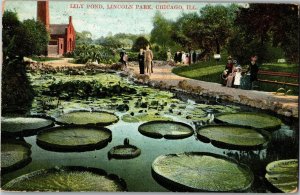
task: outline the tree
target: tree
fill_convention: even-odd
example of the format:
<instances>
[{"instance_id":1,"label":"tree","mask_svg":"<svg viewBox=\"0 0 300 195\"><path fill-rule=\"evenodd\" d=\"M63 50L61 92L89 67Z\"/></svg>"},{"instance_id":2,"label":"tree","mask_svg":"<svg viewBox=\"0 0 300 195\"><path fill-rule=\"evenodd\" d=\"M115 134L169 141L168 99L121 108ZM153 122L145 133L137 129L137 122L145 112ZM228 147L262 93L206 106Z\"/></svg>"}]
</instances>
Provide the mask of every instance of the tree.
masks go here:
<instances>
[{"instance_id":1,"label":"tree","mask_svg":"<svg viewBox=\"0 0 300 195\"><path fill-rule=\"evenodd\" d=\"M244 33L241 41L246 44L251 44L256 41L257 52L262 60L267 60L266 55L270 51L266 50L267 45L272 44L273 47L279 47L283 49L287 58L292 62L297 62L299 57L299 53L298 49L299 39L298 11L297 5L287 4L250 4L249 8L239 8L239 10L236 18L235 25L239 27L239 31Z\"/></svg>"},{"instance_id":2,"label":"tree","mask_svg":"<svg viewBox=\"0 0 300 195\"><path fill-rule=\"evenodd\" d=\"M2 76L2 106L1 108L3 112L26 112L31 105L33 98L33 90L27 77L23 57L28 56L44 54L47 48L49 37L48 33L44 25L38 21L30 20L25 20L24 22L20 22L16 13L11 11L5 11L3 15L3 53Z\"/></svg>"},{"instance_id":3,"label":"tree","mask_svg":"<svg viewBox=\"0 0 300 195\"><path fill-rule=\"evenodd\" d=\"M25 20L23 23L19 21L16 13L11 11L5 11L3 17L3 49L4 61L9 58L12 59L17 57L21 59L25 56L28 56L45 54L49 40L49 35L45 27L41 22L33 20L34 19Z\"/></svg>"},{"instance_id":4,"label":"tree","mask_svg":"<svg viewBox=\"0 0 300 195\"><path fill-rule=\"evenodd\" d=\"M146 46L150 44L148 40L146 38L142 36L141 36L137 38L132 47L132 51L134 51L138 52L141 48L145 49L146 47Z\"/></svg>"},{"instance_id":5,"label":"tree","mask_svg":"<svg viewBox=\"0 0 300 195\"><path fill-rule=\"evenodd\" d=\"M171 37L172 33L172 22L167 20L163 16L160 12L156 12L156 13L153 19L153 26L154 26L151 32L151 36L150 41L152 43L154 43L162 47L163 48L171 47L174 46L174 42Z\"/></svg>"},{"instance_id":6,"label":"tree","mask_svg":"<svg viewBox=\"0 0 300 195\"><path fill-rule=\"evenodd\" d=\"M107 36L109 37L102 37L96 40L96 43L105 47L113 49L117 49L121 47L122 45L122 44L119 40L112 36Z\"/></svg>"},{"instance_id":7,"label":"tree","mask_svg":"<svg viewBox=\"0 0 300 195\"><path fill-rule=\"evenodd\" d=\"M209 44L215 46L214 49L217 54L220 54L221 48L223 46L227 43L228 38L231 36L232 32L233 23L235 18L235 10L238 8L234 5L230 5L232 6L227 7L220 5L213 6L209 5L206 6L200 10L200 18L202 22L203 26L202 26L206 36L206 40L208 40Z\"/></svg>"},{"instance_id":8,"label":"tree","mask_svg":"<svg viewBox=\"0 0 300 195\"><path fill-rule=\"evenodd\" d=\"M76 32L76 45L88 44L92 44L93 40L92 41L92 36L91 32L87 31L84 31L80 32Z\"/></svg>"},{"instance_id":9,"label":"tree","mask_svg":"<svg viewBox=\"0 0 300 195\"><path fill-rule=\"evenodd\" d=\"M235 16L235 12L237 8L235 5L232 5L227 7L220 5L213 6L207 5L201 9L199 13L194 13L184 14L174 23L173 28L173 32L172 39L176 42L180 44L184 47L200 49L203 50L199 57L204 57L204 56L213 52L220 53L222 48L226 45L228 39L232 34L233 30L232 29Z\"/></svg>"}]
</instances>

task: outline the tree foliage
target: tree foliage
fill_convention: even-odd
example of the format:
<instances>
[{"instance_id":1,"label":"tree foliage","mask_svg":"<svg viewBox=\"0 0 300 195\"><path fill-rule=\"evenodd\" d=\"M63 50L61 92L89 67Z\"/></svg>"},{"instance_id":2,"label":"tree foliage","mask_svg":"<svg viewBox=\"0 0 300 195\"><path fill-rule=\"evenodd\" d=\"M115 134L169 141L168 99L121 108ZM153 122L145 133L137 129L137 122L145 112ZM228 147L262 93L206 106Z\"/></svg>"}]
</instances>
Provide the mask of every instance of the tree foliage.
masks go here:
<instances>
[{"instance_id":1,"label":"tree foliage","mask_svg":"<svg viewBox=\"0 0 300 195\"><path fill-rule=\"evenodd\" d=\"M81 32L76 32L76 45L89 44L91 44L93 42L92 37L92 33L88 31L83 31Z\"/></svg>"},{"instance_id":2,"label":"tree foliage","mask_svg":"<svg viewBox=\"0 0 300 195\"><path fill-rule=\"evenodd\" d=\"M74 51L73 50L73 55L76 62L77 63L87 63L90 59L92 62L97 61L100 63L112 64L113 63L117 61L116 51L108 47L104 47L100 45L81 45L77 47L76 47Z\"/></svg>"},{"instance_id":3,"label":"tree foliage","mask_svg":"<svg viewBox=\"0 0 300 195\"><path fill-rule=\"evenodd\" d=\"M151 32L151 36L150 41L151 43L155 43L163 48L170 47L174 46L174 42L171 38L172 32L172 22L166 19L160 12L156 12L156 13L153 19L153 28Z\"/></svg>"},{"instance_id":4,"label":"tree foliage","mask_svg":"<svg viewBox=\"0 0 300 195\"><path fill-rule=\"evenodd\" d=\"M8 58L13 58L18 57L22 60L23 56L28 56L45 54L46 52L49 39L49 35L45 27L41 22L30 19L20 22L18 18L16 13L11 11L5 11L3 15L3 47L4 61Z\"/></svg>"},{"instance_id":5,"label":"tree foliage","mask_svg":"<svg viewBox=\"0 0 300 195\"><path fill-rule=\"evenodd\" d=\"M240 8L236 18L235 25L237 28L237 32L240 33L239 37L235 36L231 39L229 46L234 45L243 45L244 48L251 47L256 47L256 52L251 52L258 54L262 61L268 61L271 50L275 48L281 48L285 52L285 56L292 62L297 62L299 55L298 45L299 41L298 9L296 5L288 4L250 4L249 8ZM239 55L247 55L244 51L237 49L231 47L233 52L240 53ZM248 55L251 55L248 50Z\"/></svg>"},{"instance_id":6,"label":"tree foliage","mask_svg":"<svg viewBox=\"0 0 300 195\"><path fill-rule=\"evenodd\" d=\"M223 46L225 46L229 38L233 32L233 24L235 17L235 12L237 8L235 5L228 6L218 5L214 6L208 5L201 9L199 13L192 13L184 14L173 24L173 30L172 39L176 42L183 46L181 47L188 48L200 49L203 51L201 55L204 56L213 52L220 53Z\"/></svg>"},{"instance_id":7,"label":"tree foliage","mask_svg":"<svg viewBox=\"0 0 300 195\"><path fill-rule=\"evenodd\" d=\"M105 47L113 49L117 49L123 46L122 45L122 44L120 40L115 38L116 37L111 36L103 37L102 35L102 37L96 40L96 44L98 44Z\"/></svg>"},{"instance_id":8,"label":"tree foliage","mask_svg":"<svg viewBox=\"0 0 300 195\"><path fill-rule=\"evenodd\" d=\"M138 52L141 48L146 49L146 46L150 44L149 42L145 37L141 36L137 38L132 47L132 51L134 51Z\"/></svg>"}]
</instances>

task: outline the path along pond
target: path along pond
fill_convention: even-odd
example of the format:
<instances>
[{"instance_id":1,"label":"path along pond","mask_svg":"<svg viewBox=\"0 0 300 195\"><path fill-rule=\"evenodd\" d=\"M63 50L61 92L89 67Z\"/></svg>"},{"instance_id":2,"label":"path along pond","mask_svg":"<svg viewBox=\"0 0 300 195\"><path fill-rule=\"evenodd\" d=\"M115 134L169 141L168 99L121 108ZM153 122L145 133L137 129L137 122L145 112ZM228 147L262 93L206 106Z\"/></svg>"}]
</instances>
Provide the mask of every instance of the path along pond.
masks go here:
<instances>
[{"instance_id":1,"label":"path along pond","mask_svg":"<svg viewBox=\"0 0 300 195\"><path fill-rule=\"evenodd\" d=\"M161 155L189 152L207 152L226 156L247 165L252 171L254 175L254 182L248 192L267 192L271 191L265 179L265 167L270 162L283 159L298 159L298 123L297 119L284 118L269 112L226 102L221 102L185 93L164 91L136 84L116 73L99 73L92 75L67 75L62 73L48 74L28 73L36 94L29 114L50 116L55 119L62 115L70 112L82 110L90 112L105 111L113 113L120 119L116 122L105 127L112 131L112 138L108 145L101 149L81 152L77 151L67 152L52 151L43 149L36 144L36 135L24 137L25 141L32 145L31 150L32 161L24 167L2 174L2 185L17 177L37 170L63 166L78 166L98 168L112 174L116 174L126 182L128 191L162 192L176 189L166 188L164 184L158 182L152 177L151 166L156 158ZM210 143L206 143L198 139L196 129L207 124L214 124L214 116L221 113L240 113L242 112L265 113L281 118L282 123L281 128L271 132L271 139L266 148L247 150L228 149L214 146ZM192 136L181 139L155 139L141 134L138 130L139 126L147 121L170 120L184 123L193 127L195 132ZM125 138L129 139L130 143L140 149L141 153L138 157L130 159L108 159L109 150L115 146L123 144Z\"/></svg>"}]
</instances>

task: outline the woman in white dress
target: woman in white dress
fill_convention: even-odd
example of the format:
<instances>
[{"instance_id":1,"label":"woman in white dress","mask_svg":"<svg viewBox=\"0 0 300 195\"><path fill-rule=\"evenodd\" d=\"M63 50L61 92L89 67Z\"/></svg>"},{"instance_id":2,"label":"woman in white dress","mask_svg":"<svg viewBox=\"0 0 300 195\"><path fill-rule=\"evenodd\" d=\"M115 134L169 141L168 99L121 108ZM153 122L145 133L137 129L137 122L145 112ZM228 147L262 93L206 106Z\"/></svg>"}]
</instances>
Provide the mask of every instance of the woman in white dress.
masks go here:
<instances>
[{"instance_id":1,"label":"woman in white dress","mask_svg":"<svg viewBox=\"0 0 300 195\"><path fill-rule=\"evenodd\" d=\"M185 52L182 51L182 63L185 64L186 64L186 56Z\"/></svg>"}]
</instances>

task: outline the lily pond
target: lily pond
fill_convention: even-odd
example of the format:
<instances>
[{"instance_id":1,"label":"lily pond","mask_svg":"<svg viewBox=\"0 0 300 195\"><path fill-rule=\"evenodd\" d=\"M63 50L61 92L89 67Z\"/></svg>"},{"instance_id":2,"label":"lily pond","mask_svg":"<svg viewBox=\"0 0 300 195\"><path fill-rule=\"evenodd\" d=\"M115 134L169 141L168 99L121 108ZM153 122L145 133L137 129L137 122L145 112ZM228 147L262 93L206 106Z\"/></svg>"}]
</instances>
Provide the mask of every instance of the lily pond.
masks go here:
<instances>
[{"instance_id":1,"label":"lily pond","mask_svg":"<svg viewBox=\"0 0 300 195\"><path fill-rule=\"evenodd\" d=\"M257 192L286 192L294 190L297 184L298 161L293 159L298 159L299 128L297 119L285 118L270 112L177 91L164 91L135 83L118 72L74 75L59 73L42 73L30 72L28 74L35 92L35 96L31 109L26 116L14 115L2 116L1 172L1 185L4 190L24 191L102 191L160 192L175 191L209 191L226 192L230 191ZM289 178L280 178L284 171L288 172ZM279 168L265 168L275 162ZM291 160L282 162L287 168L274 161ZM276 177L269 172L275 171Z\"/></svg>"}]
</instances>

